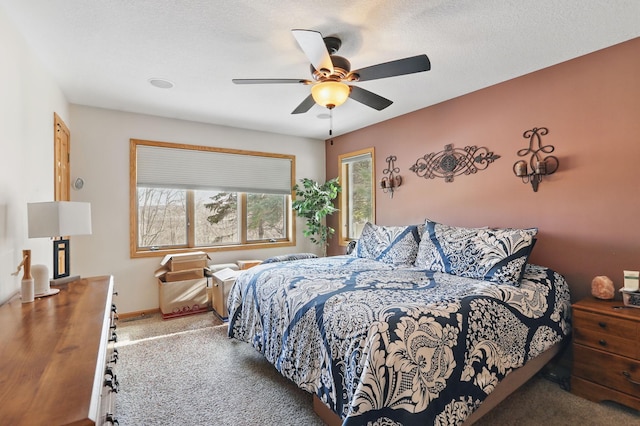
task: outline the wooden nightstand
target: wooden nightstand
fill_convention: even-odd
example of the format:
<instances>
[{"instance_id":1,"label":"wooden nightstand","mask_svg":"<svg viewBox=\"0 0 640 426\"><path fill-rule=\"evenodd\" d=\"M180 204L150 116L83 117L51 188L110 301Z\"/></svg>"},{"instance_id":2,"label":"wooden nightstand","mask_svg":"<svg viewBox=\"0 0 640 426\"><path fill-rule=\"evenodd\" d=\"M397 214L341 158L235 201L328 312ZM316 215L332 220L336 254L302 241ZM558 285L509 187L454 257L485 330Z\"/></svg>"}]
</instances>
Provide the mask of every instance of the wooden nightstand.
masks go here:
<instances>
[{"instance_id":1,"label":"wooden nightstand","mask_svg":"<svg viewBox=\"0 0 640 426\"><path fill-rule=\"evenodd\" d=\"M573 305L573 367L571 379L571 392L581 397L597 402L609 400L640 410L640 308L624 308L622 301L606 301L588 298Z\"/></svg>"}]
</instances>

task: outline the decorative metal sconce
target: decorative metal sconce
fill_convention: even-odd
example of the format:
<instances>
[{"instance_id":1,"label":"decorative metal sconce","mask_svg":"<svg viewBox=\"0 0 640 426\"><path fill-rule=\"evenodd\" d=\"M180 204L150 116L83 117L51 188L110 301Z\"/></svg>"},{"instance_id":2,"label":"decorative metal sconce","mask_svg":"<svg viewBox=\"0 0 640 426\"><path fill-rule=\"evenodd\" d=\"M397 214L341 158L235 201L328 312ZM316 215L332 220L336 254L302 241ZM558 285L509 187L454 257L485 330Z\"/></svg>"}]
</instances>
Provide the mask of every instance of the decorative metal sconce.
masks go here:
<instances>
[{"instance_id":1,"label":"decorative metal sconce","mask_svg":"<svg viewBox=\"0 0 640 426\"><path fill-rule=\"evenodd\" d=\"M388 176L383 177L380 182L380 186L385 193L389 193L391 198L393 198L394 189L402 185L402 179L400 175L395 175L395 173L399 173L400 169L395 166L396 156L392 155L388 157L387 156L386 160L388 164L387 168L383 170L383 174L385 174Z\"/></svg>"},{"instance_id":2,"label":"decorative metal sconce","mask_svg":"<svg viewBox=\"0 0 640 426\"><path fill-rule=\"evenodd\" d=\"M528 148L522 149L517 152L517 156L524 157L530 154L529 165L531 171L529 172L526 160L520 160L513 164L513 168L514 174L522 179L523 183L531 183L534 192L537 192L539 183L541 182L543 176L550 175L557 171L559 164L558 158L552 155L544 156L542 155L554 152L555 147L551 145L542 145L541 136L547 135L549 131L544 127L524 131L523 137L530 140Z\"/></svg>"}]
</instances>

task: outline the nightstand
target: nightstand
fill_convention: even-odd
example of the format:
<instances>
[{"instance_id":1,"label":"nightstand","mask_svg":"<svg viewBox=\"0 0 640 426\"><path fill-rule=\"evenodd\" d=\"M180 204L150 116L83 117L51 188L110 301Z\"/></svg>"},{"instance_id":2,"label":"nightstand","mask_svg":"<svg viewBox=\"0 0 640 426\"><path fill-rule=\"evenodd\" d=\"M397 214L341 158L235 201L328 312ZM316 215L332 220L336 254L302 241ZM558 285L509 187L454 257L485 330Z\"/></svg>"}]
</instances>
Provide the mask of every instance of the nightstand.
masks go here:
<instances>
[{"instance_id":1,"label":"nightstand","mask_svg":"<svg viewBox=\"0 0 640 426\"><path fill-rule=\"evenodd\" d=\"M597 402L609 400L640 410L640 308L625 307L621 301L607 301L589 298L572 305L573 319L573 366L571 380L571 392L581 397Z\"/></svg>"}]
</instances>

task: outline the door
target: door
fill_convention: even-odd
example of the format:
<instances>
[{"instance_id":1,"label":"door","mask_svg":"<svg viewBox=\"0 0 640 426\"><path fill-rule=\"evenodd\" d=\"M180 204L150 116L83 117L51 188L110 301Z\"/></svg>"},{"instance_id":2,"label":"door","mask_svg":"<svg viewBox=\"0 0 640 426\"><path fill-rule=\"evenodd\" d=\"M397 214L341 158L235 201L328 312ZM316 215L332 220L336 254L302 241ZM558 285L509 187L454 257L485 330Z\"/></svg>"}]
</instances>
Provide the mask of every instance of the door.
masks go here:
<instances>
[{"instance_id":1,"label":"door","mask_svg":"<svg viewBox=\"0 0 640 426\"><path fill-rule=\"evenodd\" d=\"M70 132L67 126L58 115L54 112L54 201L70 201Z\"/></svg>"}]
</instances>

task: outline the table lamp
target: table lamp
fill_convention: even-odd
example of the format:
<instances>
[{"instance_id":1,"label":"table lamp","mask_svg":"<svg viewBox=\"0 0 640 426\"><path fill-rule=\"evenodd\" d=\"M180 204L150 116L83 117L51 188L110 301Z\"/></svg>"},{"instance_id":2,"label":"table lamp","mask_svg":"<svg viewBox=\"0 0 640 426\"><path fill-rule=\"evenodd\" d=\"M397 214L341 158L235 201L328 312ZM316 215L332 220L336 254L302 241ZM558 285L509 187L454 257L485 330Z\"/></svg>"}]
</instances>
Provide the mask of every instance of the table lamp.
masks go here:
<instances>
[{"instance_id":1,"label":"table lamp","mask_svg":"<svg viewBox=\"0 0 640 426\"><path fill-rule=\"evenodd\" d=\"M53 279L49 282L53 285L59 285L80 279L79 275L70 276L70 254L68 236L77 235L86 235L91 234L91 213L90 202L55 201L51 202L28 203L28 238L53 237Z\"/></svg>"}]
</instances>

